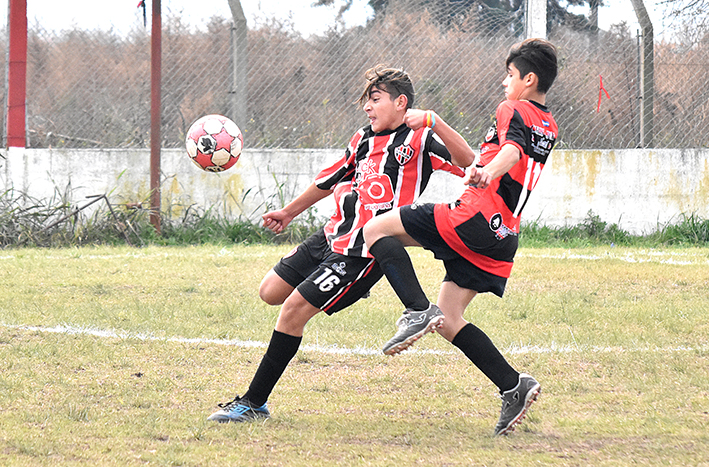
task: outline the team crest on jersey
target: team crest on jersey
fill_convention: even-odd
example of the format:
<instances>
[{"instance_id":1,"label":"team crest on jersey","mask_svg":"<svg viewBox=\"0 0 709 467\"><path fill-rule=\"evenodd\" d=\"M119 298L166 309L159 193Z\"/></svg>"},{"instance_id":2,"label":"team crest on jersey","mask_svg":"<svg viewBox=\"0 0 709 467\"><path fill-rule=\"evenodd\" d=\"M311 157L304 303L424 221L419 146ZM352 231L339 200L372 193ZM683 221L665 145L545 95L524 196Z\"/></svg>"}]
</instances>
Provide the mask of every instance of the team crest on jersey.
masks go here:
<instances>
[{"instance_id":1,"label":"team crest on jersey","mask_svg":"<svg viewBox=\"0 0 709 467\"><path fill-rule=\"evenodd\" d=\"M497 231L502 225L502 216L500 213L496 213L490 218L489 223L490 229L493 231Z\"/></svg>"},{"instance_id":2,"label":"team crest on jersey","mask_svg":"<svg viewBox=\"0 0 709 467\"><path fill-rule=\"evenodd\" d=\"M396 147L394 151L394 155L396 159L400 165L404 165L412 159L414 155L415 151L411 146L407 145L403 145Z\"/></svg>"},{"instance_id":3,"label":"team crest on jersey","mask_svg":"<svg viewBox=\"0 0 709 467\"><path fill-rule=\"evenodd\" d=\"M499 212L490 217L489 224L490 229L496 233L496 237L498 240L502 240L510 235L517 235L514 231L505 225L504 225L502 216Z\"/></svg>"},{"instance_id":4,"label":"team crest on jersey","mask_svg":"<svg viewBox=\"0 0 709 467\"><path fill-rule=\"evenodd\" d=\"M496 126L496 121L489 129L485 137L485 142L490 142L495 136L497 131Z\"/></svg>"}]
</instances>

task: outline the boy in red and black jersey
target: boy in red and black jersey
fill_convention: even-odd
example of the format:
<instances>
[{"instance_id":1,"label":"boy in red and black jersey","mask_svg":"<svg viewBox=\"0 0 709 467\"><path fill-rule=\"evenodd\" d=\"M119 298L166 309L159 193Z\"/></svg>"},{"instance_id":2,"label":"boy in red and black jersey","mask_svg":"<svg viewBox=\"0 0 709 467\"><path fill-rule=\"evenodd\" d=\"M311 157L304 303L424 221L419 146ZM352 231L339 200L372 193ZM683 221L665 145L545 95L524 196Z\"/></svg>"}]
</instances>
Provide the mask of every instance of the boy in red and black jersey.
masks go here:
<instances>
[{"instance_id":1,"label":"boy in red and black jersey","mask_svg":"<svg viewBox=\"0 0 709 467\"><path fill-rule=\"evenodd\" d=\"M484 332L463 318L464 310L477 293L490 292L502 297L517 248L521 214L554 145L558 131L556 123L545 105L546 94L557 74L556 48L543 39L529 39L512 47L506 61L507 75L503 82L506 100L497 107L495 123L482 143L479 163L471 169L466 180L469 186L457 202L450 204L429 204L406 206L373 219L364 229L366 243L406 308L404 314L397 322L398 332L384 347L384 354L396 354L407 348L426 333L436 330L466 355L500 390L504 404L494 434L502 435L513 431L540 392L540 385L535 379L512 368ZM444 262L446 273L436 305L431 304L421 287L404 246L423 246ZM430 112L409 111L406 123L412 128L426 125ZM445 144L448 140L444 135L440 135Z\"/></svg>"},{"instance_id":2,"label":"boy in red and black jersey","mask_svg":"<svg viewBox=\"0 0 709 467\"><path fill-rule=\"evenodd\" d=\"M263 214L264 226L279 234L298 215L321 199L333 193L337 209L324 228L306 240L278 262L265 276L259 288L259 296L268 304L282 306L267 350L246 393L225 404L208 418L220 422L242 422L270 416L265 402L300 345L306 323L321 311L331 316L365 296L382 275L381 269L366 248L362 228L376 216L415 201L425 188L434 170L446 170L463 177L466 173L459 167L468 167L475 159L474 153L460 135L441 120L437 136L427 127L409 128L405 123L405 115L414 103L414 88L408 75L401 70L378 66L367 71L365 89L359 101L371 122L352 137L342 158L318 174L315 181L299 196L282 209ZM448 148L440 139L446 135Z\"/></svg>"},{"instance_id":3,"label":"boy in red and black jersey","mask_svg":"<svg viewBox=\"0 0 709 467\"><path fill-rule=\"evenodd\" d=\"M505 279L509 277L518 243L517 239L522 211L532 191L536 185L547 158L554 144L558 131L555 121L545 106L535 101L519 100L506 100L499 105L496 114L496 123L489 131L485 141L481 146L481 155L477 167L484 170L500 152L503 145L510 145L510 151L519 154L519 160L504 174L491 180L488 187L470 186L452 208L447 205L437 205L434 209L435 220L440 235L452 249L483 271ZM497 280L490 290L476 290L480 292L490 291L501 297L504 290L505 280Z\"/></svg>"},{"instance_id":4,"label":"boy in red and black jersey","mask_svg":"<svg viewBox=\"0 0 709 467\"><path fill-rule=\"evenodd\" d=\"M359 130L351 139L344 156L333 165L321 171L316 178L315 185L321 190L334 190L337 208L324 230L332 251L346 256L365 257L371 258L366 248L361 228L375 216L397 207L412 204L424 190L434 170L445 170L463 177L465 172L459 167L452 164L448 150L429 128L424 127L414 130L406 126L403 122L396 128L375 132L370 125Z\"/></svg>"}]
</instances>

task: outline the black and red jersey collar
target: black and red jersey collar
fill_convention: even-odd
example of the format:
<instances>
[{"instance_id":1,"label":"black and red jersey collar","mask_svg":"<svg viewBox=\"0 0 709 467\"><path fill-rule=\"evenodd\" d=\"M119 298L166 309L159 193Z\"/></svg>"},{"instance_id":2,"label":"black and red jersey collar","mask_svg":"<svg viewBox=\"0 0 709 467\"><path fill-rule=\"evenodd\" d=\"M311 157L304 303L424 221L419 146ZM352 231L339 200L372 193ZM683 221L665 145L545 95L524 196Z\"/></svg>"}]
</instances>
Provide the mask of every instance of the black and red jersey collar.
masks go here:
<instances>
[{"instance_id":1,"label":"black and red jersey collar","mask_svg":"<svg viewBox=\"0 0 709 467\"><path fill-rule=\"evenodd\" d=\"M399 132L407 128L406 124L402 123L400 126L395 129L391 130L392 129L387 129L377 133L374 133L372 129L371 124L367 127L370 133L371 133L375 136L384 136Z\"/></svg>"}]
</instances>

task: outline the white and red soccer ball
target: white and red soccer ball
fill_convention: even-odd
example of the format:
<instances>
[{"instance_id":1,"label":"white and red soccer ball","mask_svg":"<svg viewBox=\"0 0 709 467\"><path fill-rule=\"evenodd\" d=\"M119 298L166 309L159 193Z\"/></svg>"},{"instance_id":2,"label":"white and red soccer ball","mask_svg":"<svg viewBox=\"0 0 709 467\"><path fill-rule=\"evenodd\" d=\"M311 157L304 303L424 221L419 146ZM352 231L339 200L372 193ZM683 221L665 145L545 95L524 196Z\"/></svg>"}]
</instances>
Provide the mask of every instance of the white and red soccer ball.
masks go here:
<instances>
[{"instance_id":1,"label":"white and red soccer ball","mask_svg":"<svg viewBox=\"0 0 709 467\"><path fill-rule=\"evenodd\" d=\"M219 115L207 115L194 122L187 132L186 143L187 152L193 162L202 169L209 172L220 172L226 170L235 165L241 154L243 147L243 136L241 131L233 121L226 117Z\"/></svg>"}]
</instances>

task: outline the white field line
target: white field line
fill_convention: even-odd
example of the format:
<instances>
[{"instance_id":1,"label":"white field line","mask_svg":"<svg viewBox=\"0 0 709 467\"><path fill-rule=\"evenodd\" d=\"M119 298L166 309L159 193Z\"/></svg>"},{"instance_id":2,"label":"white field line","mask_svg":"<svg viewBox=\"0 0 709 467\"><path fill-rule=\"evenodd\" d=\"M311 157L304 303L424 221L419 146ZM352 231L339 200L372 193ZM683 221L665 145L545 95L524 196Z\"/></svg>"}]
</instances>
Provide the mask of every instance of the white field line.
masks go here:
<instances>
[{"instance_id":1,"label":"white field line","mask_svg":"<svg viewBox=\"0 0 709 467\"><path fill-rule=\"evenodd\" d=\"M612 260L630 263L654 263L684 266L693 265L709 265L709 257L697 253L693 251L651 250L641 250L630 252L624 252L622 248L616 249L612 248L601 254L585 254L573 253L573 249L560 254L551 254L539 253L532 249L518 252L516 256L522 258L556 259L589 261ZM132 252L117 254L94 255L90 254L80 254L76 259L94 260L99 259L113 259L120 257L140 259L189 257L189 255L171 251L170 253L164 252L156 253ZM223 248L219 251L207 255L218 257L229 256L240 257L249 256L244 252L237 253ZM47 255L42 257L44 259L64 261L71 256L53 255ZM14 260L18 258L14 255L1 255L0 260Z\"/></svg>"},{"instance_id":2,"label":"white field line","mask_svg":"<svg viewBox=\"0 0 709 467\"><path fill-rule=\"evenodd\" d=\"M655 251L642 251L634 253L619 254L610 251L603 255L578 254L570 252L561 254L551 254L537 253L530 251L517 253L516 257L548 259L581 260L593 261L606 260L614 260L633 264L648 263L653 263L683 266L694 265L705 265L709 264L709 258L689 253L679 252Z\"/></svg>"},{"instance_id":3,"label":"white field line","mask_svg":"<svg viewBox=\"0 0 709 467\"><path fill-rule=\"evenodd\" d=\"M43 327L0 323L0 327L41 333L90 336L107 339L111 339L168 342L191 344L208 344L246 348L266 348L268 343L249 340L172 337L160 337L142 333L135 333L62 325L51 327ZM501 350L505 354L543 354L552 353L557 354L580 353L623 353L644 352L655 353L709 351L709 344L696 347L687 346L667 347L648 346L629 348L614 346L582 346L563 344L557 344L553 342L549 346L529 345L513 345ZM359 347L353 348L348 348L336 346L304 345L300 350L310 352L345 355L381 355L381 351L377 349ZM405 353L410 354L452 355L459 352L454 351L426 350L413 348Z\"/></svg>"}]
</instances>

